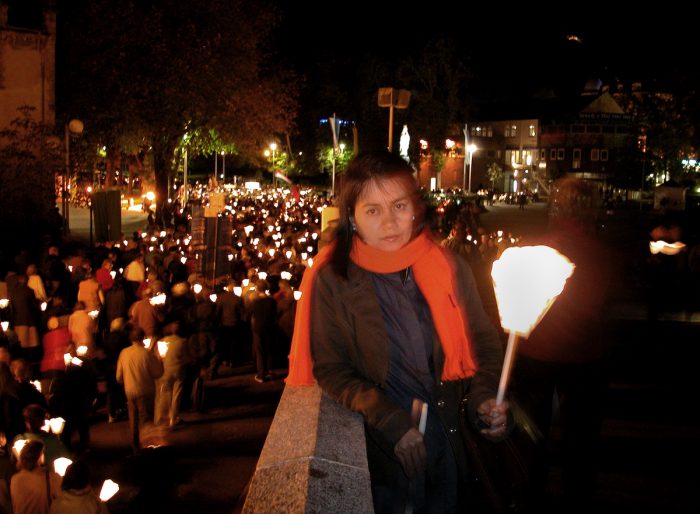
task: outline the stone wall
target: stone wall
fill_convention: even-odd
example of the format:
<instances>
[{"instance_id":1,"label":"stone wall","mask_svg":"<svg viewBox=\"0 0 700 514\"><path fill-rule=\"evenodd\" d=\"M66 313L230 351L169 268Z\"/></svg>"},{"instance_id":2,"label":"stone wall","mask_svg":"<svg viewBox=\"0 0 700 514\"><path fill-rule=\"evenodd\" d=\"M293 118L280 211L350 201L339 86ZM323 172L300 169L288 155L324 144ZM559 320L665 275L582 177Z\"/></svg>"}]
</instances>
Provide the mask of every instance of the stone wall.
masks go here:
<instances>
[{"instance_id":1,"label":"stone wall","mask_svg":"<svg viewBox=\"0 0 700 514\"><path fill-rule=\"evenodd\" d=\"M244 514L279 513L320 513L369 514L373 512L369 474L367 462L362 416L351 412L329 398L317 387L292 387L286 386L255 471L243 510Z\"/></svg>"}]
</instances>

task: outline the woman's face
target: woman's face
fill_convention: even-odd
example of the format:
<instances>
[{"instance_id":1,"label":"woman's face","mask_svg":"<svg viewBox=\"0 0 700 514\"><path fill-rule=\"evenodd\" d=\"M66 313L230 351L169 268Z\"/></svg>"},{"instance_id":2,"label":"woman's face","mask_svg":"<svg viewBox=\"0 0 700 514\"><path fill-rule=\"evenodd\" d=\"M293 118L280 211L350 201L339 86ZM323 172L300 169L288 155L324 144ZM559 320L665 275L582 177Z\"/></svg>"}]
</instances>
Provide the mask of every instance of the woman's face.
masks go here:
<instances>
[{"instance_id":1,"label":"woman's face","mask_svg":"<svg viewBox=\"0 0 700 514\"><path fill-rule=\"evenodd\" d=\"M354 211L354 221L358 235L365 243L374 248L385 251L394 251L399 249L412 239L415 211L410 195L405 186L400 180L384 179L370 181L367 185L358 199Z\"/></svg>"}]
</instances>

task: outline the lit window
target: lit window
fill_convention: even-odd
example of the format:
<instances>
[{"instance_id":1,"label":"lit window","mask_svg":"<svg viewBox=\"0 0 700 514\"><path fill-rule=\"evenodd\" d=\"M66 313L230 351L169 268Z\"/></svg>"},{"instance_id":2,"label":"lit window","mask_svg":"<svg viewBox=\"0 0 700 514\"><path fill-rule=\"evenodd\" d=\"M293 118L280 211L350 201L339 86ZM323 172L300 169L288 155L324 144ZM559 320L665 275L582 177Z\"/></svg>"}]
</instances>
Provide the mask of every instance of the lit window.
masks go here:
<instances>
[{"instance_id":1,"label":"lit window","mask_svg":"<svg viewBox=\"0 0 700 514\"><path fill-rule=\"evenodd\" d=\"M599 149L592 149L591 152L591 161L599 161Z\"/></svg>"},{"instance_id":2,"label":"lit window","mask_svg":"<svg viewBox=\"0 0 700 514\"><path fill-rule=\"evenodd\" d=\"M575 169L580 169L581 167L581 149L575 148L577 149L573 149L573 155L572 168Z\"/></svg>"},{"instance_id":3,"label":"lit window","mask_svg":"<svg viewBox=\"0 0 700 514\"><path fill-rule=\"evenodd\" d=\"M531 137L535 137L536 135L536 131L535 126L534 124L530 124L529 127L529 136Z\"/></svg>"}]
</instances>

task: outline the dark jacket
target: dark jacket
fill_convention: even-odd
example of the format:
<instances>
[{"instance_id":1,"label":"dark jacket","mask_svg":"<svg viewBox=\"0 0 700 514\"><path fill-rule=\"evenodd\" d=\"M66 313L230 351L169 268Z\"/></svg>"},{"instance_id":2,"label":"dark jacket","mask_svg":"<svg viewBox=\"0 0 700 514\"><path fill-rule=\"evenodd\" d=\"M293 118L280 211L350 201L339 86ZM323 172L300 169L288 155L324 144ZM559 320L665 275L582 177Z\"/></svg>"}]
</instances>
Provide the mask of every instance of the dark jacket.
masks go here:
<instances>
[{"instance_id":1,"label":"dark jacket","mask_svg":"<svg viewBox=\"0 0 700 514\"><path fill-rule=\"evenodd\" d=\"M321 270L314 284L312 315L311 348L314 361L314 374L321 388L340 403L364 416L368 433L368 453L371 440L381 447L385 455L393 456L393 447L413 425L410 415L387 396L384 392L389 365L388 337L370 273L350 263L347 281L336 275L329 266ZM502 362L502 344L496 331L483 309L471 271L463 261L450 254L456 271L457 301L463 307L469 336L479 368L473 379L445 382L441 380L444 355L436 333L433 338L433 355L435 367L435 384L433 402L437 407L460 466L465 462L459 431L458 404L469 389L470 396L470 419L476 424L476 408L484 401L496 395Z\"/></svg>"}]
</instances>

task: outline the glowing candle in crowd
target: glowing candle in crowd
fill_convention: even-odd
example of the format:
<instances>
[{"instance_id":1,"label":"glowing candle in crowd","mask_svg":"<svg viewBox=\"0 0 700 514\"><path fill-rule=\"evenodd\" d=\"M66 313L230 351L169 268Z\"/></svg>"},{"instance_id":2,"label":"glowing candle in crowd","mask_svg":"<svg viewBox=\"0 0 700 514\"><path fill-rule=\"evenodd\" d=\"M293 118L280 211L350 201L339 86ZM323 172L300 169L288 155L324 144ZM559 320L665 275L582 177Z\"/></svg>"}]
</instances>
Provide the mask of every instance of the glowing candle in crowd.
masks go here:
<instances>
[{"instance_id":1,"label":"glowing candle in crowd","mask_svg":"<svg viewBox=\"0 0 700 514\"><path fill-rule=\"evenodd\" d=\"M507 248L498 260L493 263L492 274L502 327L510 333L496 400L498 404L502 403L510 376L517 343L517 336L527 337L546 313L563 289L567 279L573 274L575 266L563 255L548 246L529 246Z\"/></svg>"},{"instance_id":2,"label":"glowing candle in crowd","mask_svg":"<svg viewBox=\"0 0 700 514\"><path fill-rule=\"evenodd\" d=\"M0 299L0 308L4 309L8 307L9 303L9 299L5 298L1 298L3 299Z\"/></svg>"},{"instance_id":3,"label":"glowing candle in crowd","mask_svg":"<svg viewBox=\"0 0 700 514\"><path fill-rule=\"evenodd\" d=\"M306 260L308 255L306 252L302 252L301 256L302 258L302 260Z\"/></svg>"},{"instance_id":4,"label":"glowing candle in crowd","mask_svg":"<svg viewBox=\"0 0 700 514\"><path fill-rule=\"evenodd\" d=\"M18 460L19 456L23 448L27 441L24 439L18 439L13 445L13 450L15 453Z\"/></svg>"},{"instance_id":5,"label":"glowing candle in crowd","mask_svg":"<svg viewBox=\"0 0 700 514\"><path fill-rule=\"evenodd\" d=\"M209 295L209 298L211 302L216 303L217 297L217 295L213 293Z\"/></svg>"},{"instance_id":6,"label":"glowing candle in crowd","mask_svg":"<svg viewBox=\"0 0 700 514\"><path fill-rule=\"evenodd\" d=\"M312 267L313 265L313 258L308 258L307 262L309 267Z\"/></svg>"},{"instance_id":7,"label":"glowing candle in crowd","mask_svg":"<svg viewBox=\"0 0 700 514\"><path fill-rule=\"evenodd\" d=\"M78 366L82 366L83 361L77 357L73 357L70 362L73 365Z\"/></svg>"},{"instance_id":8,"label":"glowing candle in crowd","mask_svg":"<svg viewBox=\"0 0 700 514\"><path fill-rule=\"evenodd\" d=\"M88 315L91 319L95 320L98 316L99 314L99 310L93 310L89 312L88 311Z\"/></svg>"},{"instance_id":9,"label":"glowing candle in crowd","mask_svg":"<svg viewBox=\"0 0 700 514\"><path fill-rule=\"evenodd\" d=\"M308 246L307 249L308 252L311 253L313 252L313 248L312 246Z\"/></svg>"},{"instance_id":10,"label":"glowing candle in crowd","mask_svg":"<svg viewBox=\"0 0 700 514\"><path fill-rule=\"evenodd\" d=\"M161 231L160 233L160 237L162 238L166 236L166 232L165 231Z\"/></svg>"},{"instance_id":11,"label":"glowing candle in crowd","mask_svg":"<svg viewBox=\"0 0 700 514\"><path fill-rule=\"evenodd\" d=\"M293 293L294 299L298 301L301 297L302 296L302 292L300 291L294 291Z\"/></svg>"},{"instance_id":12,"label":"glowing candle in crowd","mask_svg":"<svg viewBox=\"0 0 700 514\"><path fill-rule=\"evenodd\" d=\"M65 419L61 417L58 417L49 419L49 425L51 432L57 435L61 434L65 425Z\"/></svg>"},{"instance_id":13,"label":"glowing candle in crowd","mask_svg":"<svg viewBox=\"0 0 700 514\"><path fill-rule=\"evenodd\" d=\"M35 380L34 381L30 381L30 382L40 393L42 392L40 380Z\"/></svg>"},{"instance_id":14,"label":"glowing candle in crowd","mask_svg":"<svg viewBox=\"0 0 700 514\"><path fill-rule=\"evenodd\" d=\"M247 225L249 226L244 227L244 230L246 234L246 238L254 229L255 228L251 225Z\"/></svg>"},{"instance_id":15,"label":"glowing candle in crowd","mask_svg":"<svg viewBox=\"0 0 700 514\"><path fill-rule=\"evenodd\" d=\"M274 257L275 251L274 249L270 249L269 248L268 253L271 258Z\"/></svg>"},{"instance_id":16,"label":"glowing candle in crowd","mask_svg":"<svg viewBox=\"0 0 700 514\"><path fill-rule=\"evenodd\" d=\"M287 259L291 259L292 255L292 251L289 251L289 250L285 252L285 255Z\"/></svg>"},{"instance_id":17,"label":"glowing candle in crowd","mask_svg":"<svg viewBox=\"0 0 700 514\"><path fill-rule=\"evenodd\" d=\"M60 457L55 459L53 463L55 472L60 476L63 477L65 474L67 467L72 464L72 460L65 457Z\"/></svg>"},{"instance_id":18,"label":"glowing candle in crowd","mask_svg":"<svg viewBox=\"0 0 700 514\"><path fill-rule=\"evenodd\" d=\"M202 291L203 287L201 284L197 283L195 283L193 287L193 292L196 294L200 294Z\"/></svg>"},{"instance_id":19,"label":"glowing candle in crowd","mask_svg":"<svg viewBox=\"0 0 700 514\"><path fill-rule=\"evenodd\" d=\"M51 432L50 431L50 427L49 420L45 418L43 426L42 425L41 430L47 433Z\"/></svg>"},{"instance_id":20,"label":"glowing candle in crowd","mask_svg":"<svg viewBox=\"0 0 700 514\"><path fill-rule=\"evenodd\" d=\"M239 297L242 295L242 288L239 286L235 286L233 289L234 294Z\"/></svg>"},{"instance_id":21,"label":"glowing candle in crowd","mask_svg":"<svg viewBox=\"0 0 700 514\"><path fill-rule=\"evenodd\" d=\"M686 247L685 243L680 242L668 243L662 240L656 241L650 241L649 245L650 251L653 255L660 253L667 255L676 255Z\"/></svg>"},{"instance_id":22,"label":"glowing candle in crowd","mask_svg":"<svg viewBox=\"0 0 700 514\"><path fill-rule=\"evenodd\" d=\"M47 302L42 302L40 306L41 311L44 312L46 309L48 305Z\"/></svg>"},{"instance_id":23,"label":"glowing candle in crowd","mask_svg":"<svg viewBox=\"0 0 700 514\"><path fill-rule=\"evenodd\" d=\"M286 271L282 271L280 274L281 278L284 280L290 280L292 277L291 273Z\"/></svg>"},{"instance_id":24,"label":"glowing candle in crowd","mask_svg":"<svg viewBox=\"0 0 700 514\"><path fill-rule=\"evenodd\" d=\"M167 297L165 293L161 293L149 299L149 303L154 306L159 305L164 305L166 301Z\"/></svg>"},{"instance_id":25,"label":"glowing candle in crowd","mask_svg":"<svg viewBox=\"0 0 700 514\"><path fill-rule=\"evenodd\" d=\"M231 262L233 260L234 256L233 254L228 254L227 257L228 261Z\"/></svg>"},{"instance_id":26,"label":"glowing candle in crowd","mask_svg":"<svg viewBox=\"0 0 700 514\"><path fill-rule=\"evenodd\" d=\"M65 353L63 357L64 359L64 363L67 367L69 365L72 359L72 355L69 353Z\"/></svg>"},{"instance_id":27,"label":"glowing candle in crowd","mask_svg":"<svg viewBox=\"0 0 700 514\"><path fill-rule=\"evenodd\" d=\"M162 359L166 356L168 349L168 342L166 341L161 340L157 342L157 349Z\"/></svg>"},{"instance_id":28,"label":"glowing candle in crowd","mask_svg":"<svg viewBox=\"0 0 700 514\"><path fill-rule=\"evenodd\" d=\"M242 285L243 287L247 287L249 284L249 279L243 279L242 281Z\"/></svg>"},{"instance_id":29,"label":"glowing candle in crowd","mask_svg":"<svg viewBox=\"0 0 700 514\"><path fill-rule=\"evenodd\" d=\"M73 267L74 266L70 265L68 267L69 272L73 273L71 272L73 272Z\"/></svg>"},{"instance_id":30,"label":"glowing candle in crowd","mask_svg":"<svg viewBox=\"0 0 700 514\"><path fill-rule=\"evenodd\" d=\"M151 343L151 338L144 338L143 341L144 346L146 349L150 349Z\"/></svg>"},{"instance_id":31,"label":"glowing candle in crowd","mask_svg":"<svg viewBox=\"0 0 700 514\"><path fill-rule=\"evenodd\" d=\"M110 271L111 278L114 280L116 277L116 272L114 271Z\"/></svg>"},{"instance_id":32,"label":"glowing candle in crowd","mask_svg":"<svg viewBox=\"0 0 700 514\"><path fill-rule=\"evenodd\" d=\"M183 256L183 257L180 258L180 260L183 265L186 264L187 260L187 258Z\"/></svg>"},{"instance_id":33,"label":"glowing candle in crowd","mask_svg":"<svg viewBox=\"0 0 700 514\"><path fill-rule=\"evenodd\" d=\"M267 273L263 271L262 271L258 273L258 277L262 280L265 280L267 277Z\"/></svg>"},{"instance_id":34,"label":"glowing candle in crowd","mask_svg":"<svg viewBox=\"0 0 700 514\"><path fill-rule=\"evenodd\" d=\"M86 345L81 345L77 347L76 352L77 355L83 357L87 354L88 348Z\"/></svg>"},{"instance_id":35,"label":"glowing candle in crowd","mask_svg":"<svg viewBox=\"0 0 700 514\"><path fill-rule=\"evenodd\" d=\"M112 479L108 479L104 481L104 482L99 495L100 500L104 502L108 501L111 498L119 491L119 485L111 480Z\"/></svg>"},{"instance_id":36,"label":"glowing candle in crowd","mask_svg":"<svg viewBox=\"0 0 700 514\"><path fill-rule=\"evenodd\" d=\"M2 327L3 332L7 332L9 327L9 322L7 321L2 321L0 324Z\"/></svg>"}]
</instances>

